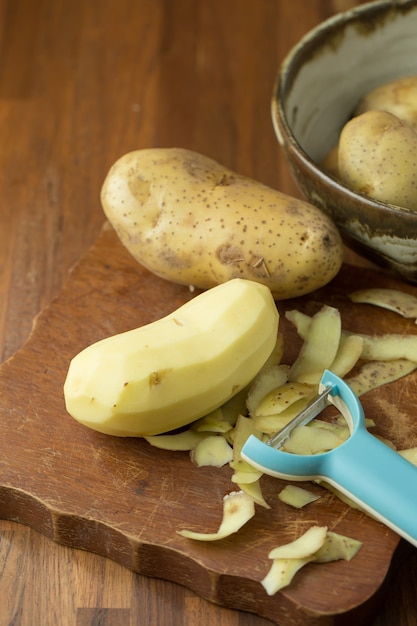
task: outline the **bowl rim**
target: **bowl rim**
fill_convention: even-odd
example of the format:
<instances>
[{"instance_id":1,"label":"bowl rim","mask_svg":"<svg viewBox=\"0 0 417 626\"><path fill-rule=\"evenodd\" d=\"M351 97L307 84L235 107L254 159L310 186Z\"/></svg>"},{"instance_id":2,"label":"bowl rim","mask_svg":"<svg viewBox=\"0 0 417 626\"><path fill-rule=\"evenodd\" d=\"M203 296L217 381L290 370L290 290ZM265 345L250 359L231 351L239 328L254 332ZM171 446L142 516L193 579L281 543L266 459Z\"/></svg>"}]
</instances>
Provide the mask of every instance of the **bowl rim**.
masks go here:
<instances>
[{"instance_id":1,"label":"bowl rim","mask_svg":"<svg viewBox=\"0 0 417 626\"><path fill-rule=\"evenodd\" d=\"M300 54L305 54L310 47L326 35L329 28L336 30L344 26L348 23L353 23L359 19L365 14L375 15L388 13L399 9L405 12L417 8L417 0L398 0L394 2L390 0L373 0L334 15L321 22L304 34L301 38L288 52L281 63L274 83L271 107L272 121L275 133L282 148L286 144L309 171L325 186L330 186L340 194L348 197L351 202L357 202L359 198L361 203L371 210L382 209L393 216L404 215L417 223L417 211L389 203L380 201L369 196L354 191L326 172L312 159L299 143L292 132L283 104L286 92L290 89L294 79L291 75L291 66ZM285 134L286 141L284 143L283 134Z\"/></svg>"}]
</instances>

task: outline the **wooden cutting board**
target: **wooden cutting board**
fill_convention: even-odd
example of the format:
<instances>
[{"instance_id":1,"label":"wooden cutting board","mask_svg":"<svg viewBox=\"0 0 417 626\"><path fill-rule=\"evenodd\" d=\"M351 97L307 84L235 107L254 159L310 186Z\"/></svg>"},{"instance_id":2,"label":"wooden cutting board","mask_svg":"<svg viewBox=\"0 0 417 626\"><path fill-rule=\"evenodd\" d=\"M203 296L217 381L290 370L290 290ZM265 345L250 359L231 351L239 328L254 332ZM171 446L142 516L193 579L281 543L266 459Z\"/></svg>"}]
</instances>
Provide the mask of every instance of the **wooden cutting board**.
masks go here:
<instances>
[{"instance_id":1,"label":"wooden cutting board","mask_svg":"<svg viewBox=\"0 0 417 626\"><path fill-rule=\"evenodd\" d=\"M100 237L84 259L74 268L61 294L36 318L31 335L22 349L0 367L0 517L25 523L59 543L91 551L110 558L141 574L171 580L191 589L204 598L224 606L253 612L283 626L306 626L368 622L399 539L392 531L342 502L321 487L308 485L322 497L300 512L278 501L277 494L283 485L282 481L263 476L263 492L272 509L257 508L256 516L237 534L222 541L206 544L185 539L175 532L183 527L209 532L217 530L221 517L223 496L233 489L230 468L194 468L187 453L172 453L153 448L145 440L114 438L91 431L75 422L65 411L62 388L70 359L85 346L101 338L147 323L165 315L193 296L187 288L162 281L138 265L122 247L111 228L105 224ZM365 332L417 332L413 320L403 320L391 312L351 303L345 294L354 289L375 286L391 286L417 294L417 290L379 272L345 266L331 285L303 298L278 304L279 311L295 307L312 314L326 302L341 309L344 328ZM314 523L364 541L362 549L353 560L320 565L310 564L299 572L292 585L270 598L259 584L271 565L267 557L271 548L294 538ZM417 373L362 397L365 413L376 420L379 433L389 437L400 447L417 446L417 432L414 408L417 403ZM281 316L281 328L286 336L287 362L294 358L301 343L294 330Z\"/></svg>"}]
</instances>

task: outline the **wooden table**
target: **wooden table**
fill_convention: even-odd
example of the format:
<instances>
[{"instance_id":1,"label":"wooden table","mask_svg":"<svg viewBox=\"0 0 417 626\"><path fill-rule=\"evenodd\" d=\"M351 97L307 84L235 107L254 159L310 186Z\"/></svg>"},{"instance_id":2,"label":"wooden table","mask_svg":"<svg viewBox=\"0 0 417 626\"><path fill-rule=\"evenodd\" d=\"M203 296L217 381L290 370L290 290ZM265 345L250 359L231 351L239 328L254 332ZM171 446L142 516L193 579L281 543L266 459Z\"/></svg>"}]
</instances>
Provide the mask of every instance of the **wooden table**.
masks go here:
<instances>
[{"instance_id":1,"label":"wooden table","mask_svg":"<svg viewBox=\"0 0 417 626\"><path fill-rule=\"evenodd\" d=\"M280 61L303 34L327 17L361 2L345 0L93 0L0 0L0 361L4 361L26 342L34 316L61 290L69 269L93 244L104 221L99 199L100 186L109 167L120 155L132 149L156 146L180 146L208 154L231 168L294 195L300 195L291 179L273 132L269 111L272 87ZM256 616L214 606L178 585L142 577L103 557L57 545L30 528L8 521L0 521L0 626L88 626L156 626L261 626L270 623ZM401 543L394 561L384 607L372 626L398 626L416 624L417 551ZM361 264L366 262L347 250L346 259Z\"/></svg>"}]
</instances>

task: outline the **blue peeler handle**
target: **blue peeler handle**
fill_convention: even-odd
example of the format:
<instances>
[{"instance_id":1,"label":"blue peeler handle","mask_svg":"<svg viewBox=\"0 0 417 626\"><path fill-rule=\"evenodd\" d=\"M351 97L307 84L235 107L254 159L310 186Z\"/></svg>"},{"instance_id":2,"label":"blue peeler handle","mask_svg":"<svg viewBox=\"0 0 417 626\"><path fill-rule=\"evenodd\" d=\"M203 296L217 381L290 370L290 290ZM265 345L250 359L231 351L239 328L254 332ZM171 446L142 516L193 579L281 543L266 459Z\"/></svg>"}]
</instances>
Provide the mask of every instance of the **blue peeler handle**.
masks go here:
<instances>
[{"instance_id":1,"label":"blue peeler handle","mask_svg":"<svg viewBox=\"0 0 417 626\"><path fill-rule=\"evenodd\" d=\"M392 529L411 543L417 547L417 467L367 431L362 407L357 397L344 381L331 372L325 371L321 381L321 388L331 386L329 401L338 407L348 422L351 434L348 440L333 450L324 453L312 455L301 455L289 453L276 449L252 435L248 439L242 448L242 457L251 464L267 474L289 480L307 480L322 479L331 484L358 504L374 517Z\"/></svg>"}]
</instances>

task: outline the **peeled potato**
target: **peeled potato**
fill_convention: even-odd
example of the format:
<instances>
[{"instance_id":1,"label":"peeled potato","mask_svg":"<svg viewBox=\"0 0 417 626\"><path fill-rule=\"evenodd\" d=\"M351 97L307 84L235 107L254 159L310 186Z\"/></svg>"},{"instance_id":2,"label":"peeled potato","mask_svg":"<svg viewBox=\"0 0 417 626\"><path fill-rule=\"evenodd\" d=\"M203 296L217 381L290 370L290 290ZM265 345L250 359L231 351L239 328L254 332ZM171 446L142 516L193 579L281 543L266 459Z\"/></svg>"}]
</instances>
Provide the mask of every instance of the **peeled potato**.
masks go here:
<instances>
[{"instance_id":1,"label":"peeled potato","mask_svg":"<svg viewBox=\"0 0 417 626\"><path fill-rule=\"evenodd\" d=\"M379 86L367 94L360 102L354 114L358 115L370 110L381 110L386 111L395 115L417 130L417 76L409 76L399 78Z\"/></svg>"},{"instance_id":2,"label":"peeled potato","mask_svg":"<svg viewBox=\"0 0 417 626\"><path fill-rule=\"evenodd\" d=\"M338 167L340 180L354 190L380 201L412 210L417 210L417 133L405 122L385 111L371 110L351 119L344 127L341 133L338 154Z\"/></svg>"},{"instance_id":3,"label":"peeled potato","mask_svg":"<svg viewBox=\"0 0 417 626\"><path fill-rule=\"evenodd\" d=\"M206 289L234 278L245 278L262 283L269 287L275 299L295 297L311 292L329 282L339 270L342 262L343 248L340 236L332 221L317 208L304 201L291 197L236 173L205 156L183 149L140 149L121 157L110 170L103 184L101 198L104 212L114 227L121 241L137 261L154 273L170 281Z\"/></svg>"},{"instance_id":4,"label":"peeled potato","mask_svg":"<svg viewBox=\"0 0 417 626\"><path fill-rule=\"evenodd\" d=\"M64 396L68 413L82 424L103 433L120 436L144 437L161 434L189 424L215 410L247 386L263 365L276 345L279 315L270 291L258 282L235 279L199 294L172 313L150 324L103 339L85 348L71 360L64 386Z\"/></svg>"}]
</instances>

